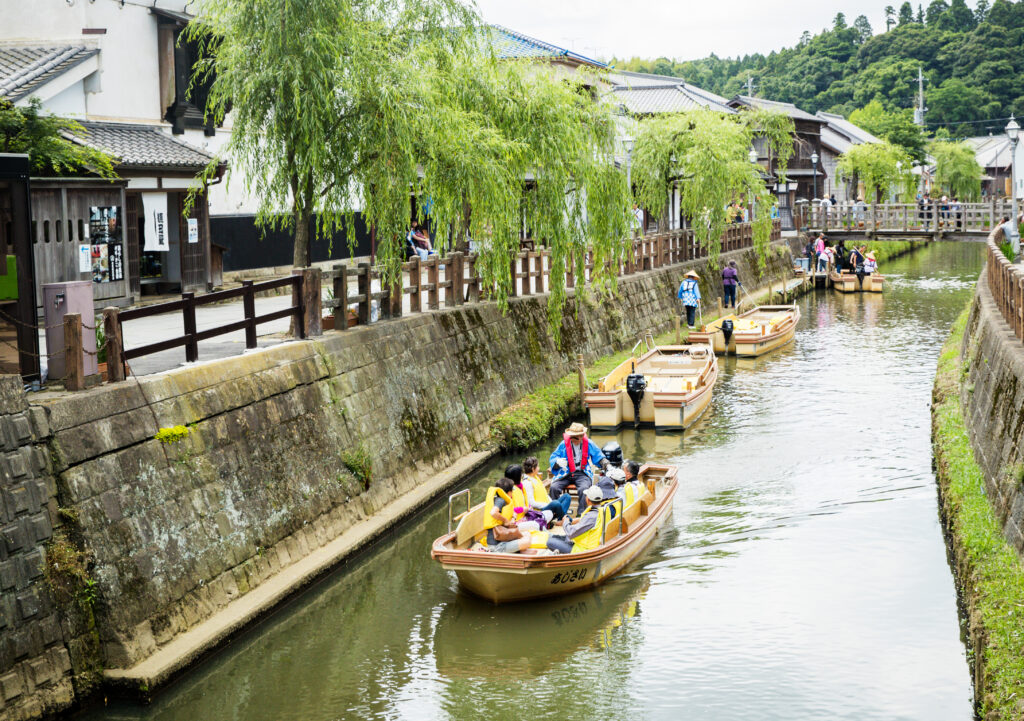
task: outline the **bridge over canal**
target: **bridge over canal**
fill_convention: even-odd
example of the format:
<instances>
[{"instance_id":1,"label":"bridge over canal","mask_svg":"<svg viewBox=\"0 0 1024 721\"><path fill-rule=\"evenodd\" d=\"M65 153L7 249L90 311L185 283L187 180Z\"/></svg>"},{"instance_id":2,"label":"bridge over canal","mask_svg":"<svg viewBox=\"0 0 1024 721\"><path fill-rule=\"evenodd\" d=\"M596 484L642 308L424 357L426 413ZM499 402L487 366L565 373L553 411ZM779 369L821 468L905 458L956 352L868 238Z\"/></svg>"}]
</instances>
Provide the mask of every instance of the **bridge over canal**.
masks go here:
<instances>
[{"instance_id":1,"label":"bridge over canal","mask_svg":"<svg viewBox=\"0 0 1024 721\"><path fill-rule=\"evenodd\" d=\"M825 207L806 204L797 207L794 212L797 227L810 233L825 232L834 237L871 237L879 239L912 239L974 241L984 242L991 230L997 226L1002 218L1011 214L1010 202L1006 200L983 203L962 203L956 206L939 203L923 206L912 203L892 203L868 205L846 204Z\"/></svg>"}]
</instances>

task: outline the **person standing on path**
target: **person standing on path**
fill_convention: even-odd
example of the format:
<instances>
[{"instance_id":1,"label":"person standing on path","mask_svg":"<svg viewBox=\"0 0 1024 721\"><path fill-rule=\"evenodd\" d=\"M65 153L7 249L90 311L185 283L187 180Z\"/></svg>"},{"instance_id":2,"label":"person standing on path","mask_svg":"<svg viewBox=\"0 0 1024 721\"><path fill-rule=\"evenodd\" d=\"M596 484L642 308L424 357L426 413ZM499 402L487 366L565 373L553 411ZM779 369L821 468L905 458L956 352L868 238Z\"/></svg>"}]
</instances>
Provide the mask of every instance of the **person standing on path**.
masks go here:
<instances>
[{"instance_id":1,"label":"person standing on path","mask_svg":"<svg viewBox=\"0 0 1024 721\"><path fill-rule=\"evenodd\" d=\"M730 260L728 264L722 271L723 295L724 296L723 307L729 308L731 299L731 307L735 309L736 305L737 286L741 284L738 279L738 271L736 261Z\"/></svg>"},{"instance_id":2,"label":"person standing on path","mask_svg":"<svg viewBox=\"0 0 1024 721\"><path fill-rule=\"evenodd\" d=\"M688 326L691 330L695 328L696 312L701 298L698 281L700 276L693 270L689 270L686 275L680 286L677 295L685 309Z\"/></svg>"}]
</instances>

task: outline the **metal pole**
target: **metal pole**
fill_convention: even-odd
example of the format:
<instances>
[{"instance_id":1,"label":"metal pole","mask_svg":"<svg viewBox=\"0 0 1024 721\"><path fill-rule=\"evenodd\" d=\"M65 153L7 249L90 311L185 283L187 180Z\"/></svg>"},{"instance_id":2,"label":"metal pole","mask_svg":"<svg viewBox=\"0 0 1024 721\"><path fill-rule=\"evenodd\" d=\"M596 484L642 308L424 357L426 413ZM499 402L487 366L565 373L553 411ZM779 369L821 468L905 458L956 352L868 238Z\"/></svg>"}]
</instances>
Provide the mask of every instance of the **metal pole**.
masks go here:
<instances>
[{"instance_id":1,"label":"metal pole","mask_svg":"<svg viewBox=\"0 0 1024 721\"><path fill-rule=\"evenodd\" d=\"M1016 169L1015 158L1018 139L1015 138L1011 143L1011 223L1010 221L1012 235L1011 239L1014 257L1015 261L1020 255L1020 237L1018 223L1018 213L1016 179Z\"/></svg>"}]
</instances>

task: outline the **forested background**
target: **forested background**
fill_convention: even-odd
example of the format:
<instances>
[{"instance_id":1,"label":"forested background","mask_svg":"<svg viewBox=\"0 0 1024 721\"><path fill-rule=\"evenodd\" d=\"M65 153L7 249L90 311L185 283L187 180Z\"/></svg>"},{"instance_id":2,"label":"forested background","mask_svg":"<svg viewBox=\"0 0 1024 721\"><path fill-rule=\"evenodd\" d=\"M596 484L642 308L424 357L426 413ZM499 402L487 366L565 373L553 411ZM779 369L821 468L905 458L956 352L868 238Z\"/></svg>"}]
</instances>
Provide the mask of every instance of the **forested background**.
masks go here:
<instances>
[{"instance_id":1,"label":"forested background","mask_svg":"<svg viewBox=\"0 0 1024 721\"><path fill-rule=\"evenodd\" d=\"M919 66L924 69L928 135L943 127L956 137L1001 132L1009 113L1024 114L1024 0L981 0L971 9L964 0L936 0L925 4L905 3L887 8L884 17L870 18L860 15L851 21L842 13L837 14L831 27L816 34L805 32L797 45L764 55L756 54L733 58L710 57L691 61L634 58L612 60L615 68L677 76L696 85L728 97L746 93L745 83L752 77L756 96L791 102L812 113L821 109L849 116L856 111L862 125L918 154L920 141L911 126Z\"/></svg>"}]
</instances>

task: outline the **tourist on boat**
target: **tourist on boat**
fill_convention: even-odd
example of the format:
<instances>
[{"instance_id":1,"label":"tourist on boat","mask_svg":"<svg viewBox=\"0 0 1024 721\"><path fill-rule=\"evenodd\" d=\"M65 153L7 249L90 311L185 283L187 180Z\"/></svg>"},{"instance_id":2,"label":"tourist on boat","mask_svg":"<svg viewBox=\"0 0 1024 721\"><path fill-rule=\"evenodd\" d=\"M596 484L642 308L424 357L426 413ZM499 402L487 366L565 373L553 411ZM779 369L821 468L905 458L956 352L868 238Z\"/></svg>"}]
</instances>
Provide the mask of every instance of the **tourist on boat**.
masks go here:
<instances>
[{"instance_id":1,"label":"tourist on boat","mask_svg":"<svg viewBox=\"0 0 1024 721\"><path fill-rule=\"evenodd\" d=\"M859 273L861 273L863 269L863 265L865 260L863 251L864 246L859 247L855 246L854 247L850 254L849 266L852 271Z\"/></svg>"},{"instance_id":2,"label":"tourist on boat","mask_svg":"<svg viewBox=\"0 0 1024 721\"><path fill-rule=\"evenodd\" d=\"M691 330L695 328L696 316L697 309L701 298L698 281L700 276L693 270L689 270L686 274L685 278L680 285L677 296L681 301L685 309L686 317L688 326Z\"/></svg>"},{"instance_id":3,"label":"tourist on boat","mask_svg":"<svg viewBox=\"0 0 1024 721\"><path fill-rule=\"evenodd\" d=\"M599 523L604 515L604 510L601 506L603 495L601 489L596 486L590 486L584 493L582 497L586 499L586 508L574 522L568 515L564 520L562 526L566 537L552 536L548 542L548 547L560 553L568 553L594 550L600 546L603 523Z\"/></svg>"},{"instance_id":4,"label":"tourist on boat","mask_svg":"<svg viewBox=\"0 0 1024 721\"><path fill-rule=\"evenodd\" d=\"M588 439L586 427L576 421L563 433L563 440L550 456L549 466L554 479L551 484L549 494L555 497L560 497L570 484L574 484L579 495L593 483L591 466L606 468L608 463L601 450Z\"/></svg>"},{"instance_id":5,"label":"tourist on boat","mask_svg":"<svg viewBox=\"0 0 1024 721\"><path fill-rule=\"evenodd\" d=\"M514 508L511 496L514 484L511 479L504 477L499 479L486 491L484 527L487 531L486 536L482 543L490 553L519 553L530 549L531 537L529 533L524 533L522 528L518 528L514 518ZM520 535L510 540L499 540L495 529L507 529L506 533Z\"/></svg>"},{"instance_id":6,"label":"tourist on boat","mask_svg":"<svg viewBox=\"0 0 1024 721\"><path fill-rule=\"evenodd\" d=\"M552 514L548 521L561 519L568 511L571 504L571 495L563 492L556 500L552 500L539 474L539 461L535 456L525 458L522 465L522 486L525 493L528 507L533 509L545 515Z\"/></svg>"},{"instance_id":7,"label":"tourist on boat","mask_svg":"<svg viewBox=\"0 0 1024 721\"><path fill-rule=\"evenodd\" d=\"M874 253L869 251L866 255L863 267L863 271L864 275L870 275L875 272L877 272L877 264Z\"/></svg>"},{"instance_id":8,"label":"tourist on boat","mask_svg":"<svg viewBox=\"0 0 1024 721\"><path fill-rule=\"evenodd\" d=\"M530 495L524 486L523 479L523 467L517 463L506 466L505 477L513 481L513 488L510 494L513 502L513 519L523 531L530 531L546 529L554 516L553 511L546 514L532 508L529 503Z\"/></svg>"},{"instance_id":9,"label":"tourist on boat","mask_svg":"<svg viewBox=\"0 0 1024 721\"><path fill-rule=\"evenodd\" d=\"M736 261L730 260L728 264L722 271L722 277L724 304L724 308L729 308L731 303L732 308L736 308L736 302L737 286L741 284L738 279L738 269Z\"/></svg>"}]
</instances>

